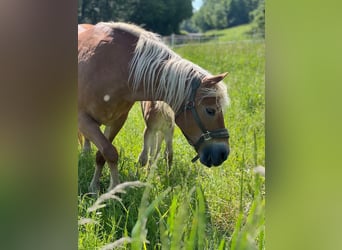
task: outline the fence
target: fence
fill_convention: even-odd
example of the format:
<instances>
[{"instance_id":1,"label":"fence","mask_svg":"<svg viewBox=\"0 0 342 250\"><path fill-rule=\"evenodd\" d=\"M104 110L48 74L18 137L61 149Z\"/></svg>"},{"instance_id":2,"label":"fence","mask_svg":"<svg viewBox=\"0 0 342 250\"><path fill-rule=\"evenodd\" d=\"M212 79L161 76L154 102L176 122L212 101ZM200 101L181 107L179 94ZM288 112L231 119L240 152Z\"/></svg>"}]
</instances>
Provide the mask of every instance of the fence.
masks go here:
<instances>
[{"instance_id":1,"label":"fence","mask_svg":"<svg viewBox=\"0 0 342 250\"><path fill-rule=\"evenodd\" d=\"M192 43L199 43L206 42L208 41L217 39L217 37L215 35L211 36L204 36L203 34L199 33L191 33L193 34L181 35L177 35L173 34L170 36L164 36L163 39L164 43L165 43L172 47L179 45L187 44Z\"/></svg>"},{"instance_id":2,"label":"fence","mask_svg":"<svg viewBox=\"0 0 342 250\"><path fill-rule=\"evenodd\" d=\"M177 35L173 34L170 36L166 36L162 37L162 39L165 43L171 47L175 47L185 45L185 44L202 43L210 41L219 43L218 40L219 40L217 35L206 36L200 33L190 33L186 35ZM257 42L265 39L260 39L261 35L259 34L253 34L250 40L244 40L246 43L246 41L251 42ZM224 43L235 43L238 41L232 40Z\"/></svg>"}]
</instances>

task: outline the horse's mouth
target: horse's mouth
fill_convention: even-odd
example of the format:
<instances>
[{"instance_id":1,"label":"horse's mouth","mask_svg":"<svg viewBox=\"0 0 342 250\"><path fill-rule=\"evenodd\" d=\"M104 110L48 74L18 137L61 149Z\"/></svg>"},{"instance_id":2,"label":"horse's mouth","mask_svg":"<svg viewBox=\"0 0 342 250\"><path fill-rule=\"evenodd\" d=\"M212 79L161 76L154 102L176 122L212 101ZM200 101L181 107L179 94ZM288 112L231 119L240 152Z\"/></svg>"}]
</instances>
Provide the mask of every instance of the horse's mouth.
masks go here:
<instances>
[{"instance_id":1,"label":"horse's mouth","mask_svg":"<svg viewBox=\"0 0 342 250\"><path fill-rule=\"evenodd\" d=\"M206 160L208 161L203 162L205 161L201 161L201 163L210 168L211 168L212 164L211 160Z\"/></svg>"},{"instance_id":2,"label":"horse's mouth","mask_svg":"<svg viewBox=\"0 0 342 250\"><path fill-rule=\"evenodd\" d=\"M215 164L212 160L210 156L209 158L204 161L200 160L202 164L203 164L209 168L211 168L213 166L217 167L217 166L221 165L224 161L219 162L215 162Z\"/></svg>"},{"instance_id":3,"label":"horse's mouth","mask_svg":"<svg viewBox=\"0 0 342 250\"><path fill-rule=\"evenodd\" d=\"M226 145L222 144L216 145L217 144L212 144L207 147L203 148L202 152L200 154L200 162L204 165L208 167L217 166L221 165L225 160L227 160L229 153L229 149Z\"/></svg>"}]
</instances>

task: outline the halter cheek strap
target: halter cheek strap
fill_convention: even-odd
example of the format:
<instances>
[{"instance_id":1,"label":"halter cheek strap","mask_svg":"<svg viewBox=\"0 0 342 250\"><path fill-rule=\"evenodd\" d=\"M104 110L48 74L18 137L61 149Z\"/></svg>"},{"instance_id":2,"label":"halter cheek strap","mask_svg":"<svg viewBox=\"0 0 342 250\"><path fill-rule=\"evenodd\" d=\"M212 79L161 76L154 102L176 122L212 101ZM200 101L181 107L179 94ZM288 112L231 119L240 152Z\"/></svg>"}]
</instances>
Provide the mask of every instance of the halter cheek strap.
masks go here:
<instances>
[{"instance_id":1,"label":"halter cheek strap","mask_svg":"<svg viewBox=\"0 0 342 250\"><path fill-rule=\"evenodd\" d=\"M200 146L203 142L208 141L214 138L229 138L229 134L227 129L223 128L211 131L207 130L203 124L200 118L196 109L195 102L195 100L196 92L200 85L200 81L194 81L190 84L192 85L192 89L189 100L180 110L180 111L176 116L176 118L183 112L186 110L191 110L192 115L196 123L201 130L202 134L196 143L193 144L188 137L188 136L183 133L184 135L192 146L194 146L194 147L197 152ZM192 162L195 162L198 158L199 160L199 155L197 154L192 160Z\"/></svg>"}]
</instances>

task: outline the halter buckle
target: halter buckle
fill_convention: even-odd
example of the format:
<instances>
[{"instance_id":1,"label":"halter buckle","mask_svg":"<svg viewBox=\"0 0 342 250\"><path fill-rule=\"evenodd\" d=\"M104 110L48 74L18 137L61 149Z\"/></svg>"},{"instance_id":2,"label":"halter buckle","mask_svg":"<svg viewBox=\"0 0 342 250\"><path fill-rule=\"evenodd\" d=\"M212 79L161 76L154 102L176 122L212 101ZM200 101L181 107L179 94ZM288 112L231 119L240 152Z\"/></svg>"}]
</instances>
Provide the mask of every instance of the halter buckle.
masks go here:
<instances>
[{"instance_id":1,"label":"halter buckle","mask_svg":"<svg viewBox=\"0 0 342 250\"><path fill-rule=\"evenodd\" d=\"M203 133L203 135L202 135L204 140L207 141L212 139L212 138L209 131L205 131L207 132Z\"/></svg>"}]
</instances>

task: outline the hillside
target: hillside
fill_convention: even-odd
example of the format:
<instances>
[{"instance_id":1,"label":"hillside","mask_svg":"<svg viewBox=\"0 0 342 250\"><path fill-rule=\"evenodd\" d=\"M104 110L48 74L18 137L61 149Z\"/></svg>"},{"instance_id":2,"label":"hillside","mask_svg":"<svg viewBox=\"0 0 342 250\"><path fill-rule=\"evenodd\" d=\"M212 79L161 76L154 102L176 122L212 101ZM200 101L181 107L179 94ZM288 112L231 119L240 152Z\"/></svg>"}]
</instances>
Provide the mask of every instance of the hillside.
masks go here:
<instances>
[{"instance_id":1,"label":"hillside","mask_svg":"<svg viewBox=\"0 0 342 250\"><path fill-rule=\"evenodd\" d=\"M236 26L236 27L219 30L211 30L204 33L205 36L215 36L217 37L217 41L222 42L231 41L235 41L248 40L256 38L254 34L253 36L252 29L252 25L250 24L246 24L244 25Z\"/></svg>"}]
</instances>

